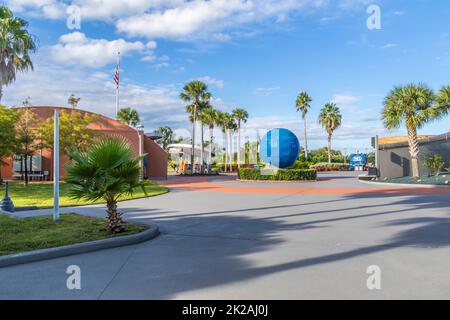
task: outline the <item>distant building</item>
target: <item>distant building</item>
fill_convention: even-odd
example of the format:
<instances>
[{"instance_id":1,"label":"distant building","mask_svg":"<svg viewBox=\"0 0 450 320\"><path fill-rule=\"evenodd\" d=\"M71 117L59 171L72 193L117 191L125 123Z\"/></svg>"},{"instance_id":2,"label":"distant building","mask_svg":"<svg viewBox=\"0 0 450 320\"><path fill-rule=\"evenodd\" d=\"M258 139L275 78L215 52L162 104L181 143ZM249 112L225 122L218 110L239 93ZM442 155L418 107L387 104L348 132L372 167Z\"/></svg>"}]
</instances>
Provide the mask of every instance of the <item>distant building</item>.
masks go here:
<instances>
[{"instance_id":1,"label":"distant building","mask_svg":"<svg viewBox=\"0 0 450 320\"><path fill-rule=\"evenodd\" d=\"M141 140L143 154L148 154L144 162L144 176L148 178L167 178L167 163L168 155L159 145L142 131L137 130L114 119L101 115L95 114L97 117L96 121L89 125L89 128L95 131L98 136L120 136L125 138L131 145L134 156L139 156L139 144ZM53 155L52 150L44 149L38 151L29 161L28 167L31 180L53 180ZM7 164L1 167L2 173L2 177L6 179L21 179L23 176L24 164L18 159L9 158L6 162ZM54 116L54 110L65 110L71 112L72 108L54 107L30 107L36 116L36 120L40 123L43 123ZM66 176L66 167L69 161L69 156L62 154L60 160L60 167L61 177ZM94 114L93 113L77 109L77 111Z\"/></svg>"},{"instance_id":2,"label":"distant building","mask_svg":"<svg viewBox=\"0 0 450 320\"><path fill-rule=\"evenodd\" d=\"M393 138L380 138L378 152L379 176L382 179L389 178L387 179L409 176L411 175L411 158L409 152L408 141L408 137L395 137ZM420 171L422 175L428 174L428 170L423 165L425 158L435 154L440 154L448 167L450 164L450 132L448 133L436 136L419 136L419 157Z\"/></svg>"}]
</instances>

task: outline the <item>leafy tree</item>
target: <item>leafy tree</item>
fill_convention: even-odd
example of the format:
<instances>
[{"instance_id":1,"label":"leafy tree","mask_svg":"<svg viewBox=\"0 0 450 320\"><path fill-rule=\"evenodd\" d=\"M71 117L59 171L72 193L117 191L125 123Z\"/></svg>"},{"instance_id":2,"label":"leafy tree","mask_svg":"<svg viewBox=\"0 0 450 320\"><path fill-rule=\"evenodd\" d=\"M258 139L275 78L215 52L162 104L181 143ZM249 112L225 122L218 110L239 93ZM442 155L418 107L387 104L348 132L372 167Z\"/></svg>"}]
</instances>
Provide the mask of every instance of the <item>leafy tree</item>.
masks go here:
<instances>
[{"instance_id":1,"label":"leafy tree","mask_svg":"<svg viewBox=\"0 0 450 320\"><path fill-rule=\"evenodd\" d=\"M310 105L312 101L311 97L305 92L301 92L298 96L296 102L296 106L297 112L301 112L302 120L303 118L304 128L304 136L305 146L304 148L305 160L308 160L308 146L307 133L307 129L306 116L310 108Z\"/></svg>"},{"instance_id":2,"label":"leafy tree","mask_svg":"<svg viewBox=\"0 0 450 320\"><path fill-rule=\"evenodd\" d=\"M173 130L169 127L168 126L164 126L157 129L157 131L161 132L162 138L158 139L157 142L161 145L163 149L167 151L168 146L173 143L174 139L174 135Z\"/></svg>"},{"instance_id":3,"label":"leafy tree","mask_svg":"<svg viewBox=\"0 0 450 320\"><path fill-rule=\"evenodd\" d=\"M14 154L22 160L24 161L24 183L27 187L29 180L28 175L29 168L28 167L28 162L29 158L33 156L37 150L41 149L41 145L39 142L39 135L37 131L34 126L36 121L34 112L29 108L23 108L18 111L18 120L15 125L16 137L16 142L14 150Z\"/></svg>"},{"instance_id":4,"label":"leafy tree","mask_svg":"<svg viewBox=\"0 0 450 320\"><path fill-rule=\"evenodd\" d=\"M183 91L180 95L181 99L186 102L192 103L192 109L190 113L192 118L192 140L191 161L191 165L194 166L195 150L195 129L199 110L199 106L202 102L209 101L212 95L206 90L208 89L206 84L200 81L196 81L192 81L185 85Z\"/></svg>"},{"instance_id":5,"label":"leafy tree","mask_svg":"<svg viewBox=\"0 0 450 320\"><path fill-rule=\"evenodd\" d=\"M424 84L409 84L411 85L397 87L393 89L385 99L382 114L384 124L387 129L399 128L404 123L408 133L409 152L411 157L412 175L416 180L420 177L419 166L419 152L417 130L424 126L426 123L444 116L448 113L450 106L448 98L450 89L445 86L439 93L437 99L433 91Z\"/></svg>"},{"instance_id":6,"label":"leafy tree","mask_svg":"<svg viewBox=\"0 0 450 320\"><path fill-rule=\"evenodd\" d=\"M71 185L69 195L75 199L85 199L93 202L100 199L106 200L107 210L108 228L111 233L120 233L126 231L126 223L123 221L121 212L119 213L117 204L121 196L133 193L134 188L141 187L146 192L144 185L140 180L140 162L146 156L137 157L133 158L130 145L124 140L113 138L109 138L96 141L87 151L83 152L74 149L69 153L73 160L72 164L68 168L67 184Z\"/></svg>"},{"instance_id":7,"label":"leafy tree","mask_svg":"<svg viewBox=\"0 0 450 320\"><path fill-rule=\"evenodd\" d=\"M7 157L12 155L14 150L16 137L15 124L17 120L17 114L12 110L0 105L0 184L2 183L1 168L5 163L2 161Z\"/></svg>"},{"instance_id":8,"label":"leafy tree","mask_svg":"<svg viewBox=\"0 0 450 320\"><path fill-rule=\"evenodd\" d=\"M17 72L24 72L30 69L33 70L33 64L30 57L30 53L35 52L36 48L35 39L27 30L28 24L25 20L15 17L14 16L11 10L4 6L0 6L0 101L3 94L3 87L8 85L15 81Z\"/></svg>"},{"instance_id":9,"label":"leafy tree","mask_svg":"<svg viewBox=\"0 0 450 320\"><path fill-rule=\"evenodd\" d=\"M332 151L331 146L332 136L335 130L341 126L342 116L338 107L333 103L327 103L321 111L319 115L319 123L323 126L326 131L328 135L328 163L332 163Z\"/></svg>"},{"instance_id":10,"label":"leafy tree","mask_svg":"<svg viewBox=\"0 0 450 320\"><path fill-rule=\"evenodd\" d=\"M128 108L124 108L119 111L119 112L117 116L117 119L123 123L130 126L135 127L139 124L140 120L140 119L138 112L134 109Z\"/></svg>"},{"instance_id":11,"label":"leafy tree","mask_svg":"<svg viewBox=\"0 0 450 320\"><path fill-rule=\"evenodd\" d=\"M443 160L442 156L438 154L433 155L426 158L424 164L426 168L430 171L430 175L434 175L437 176L439 175L442 168L444 167L445 163Z\"/></svg>"},{"instance_id":12,"label":"leafy tree","mask_svg":"<svg viewBox=\"0 0 450 320\"><path fill-rule=\"evenodd\" d=\"M82 98L76 98L74 94L70 94L72 95L68 98L68 104L74 109L76 109L81 99Z\"/></svg>"},{"instance_id":13,"label":"leafy tree","mask_svg":"<svg viewBox=\"0 0 450 320\"><path fill-rule=\"evenodd\" d=\"M249 116L248 112L244 109L240 108L236 108L238 109L233 110L232 115L236 121L238 133L238 138L237 142L238 146L237 157L238 168L240 168L241 161L240 157L241 153L240 154L241 144L241 124L247 122Z\"/></svg>"},{"instance_id":14,"label":"leafy tree","mask_svg":"<svg viewBox=\"0 0 450 320\"><path fill-rule=\"evenodd\" d=\"M84 112L74 109L70 110L61 110L59 119L60 141L60 150L68 154L71 148L76 148L80 150L91 145L95 137L95 131L89 128L89 125L96 121L97 116L90 113ZM50 117L39 129L40 136L42 143L42 147L52 149L54 144L54 117Z\"/></svg>"}]
</instances>

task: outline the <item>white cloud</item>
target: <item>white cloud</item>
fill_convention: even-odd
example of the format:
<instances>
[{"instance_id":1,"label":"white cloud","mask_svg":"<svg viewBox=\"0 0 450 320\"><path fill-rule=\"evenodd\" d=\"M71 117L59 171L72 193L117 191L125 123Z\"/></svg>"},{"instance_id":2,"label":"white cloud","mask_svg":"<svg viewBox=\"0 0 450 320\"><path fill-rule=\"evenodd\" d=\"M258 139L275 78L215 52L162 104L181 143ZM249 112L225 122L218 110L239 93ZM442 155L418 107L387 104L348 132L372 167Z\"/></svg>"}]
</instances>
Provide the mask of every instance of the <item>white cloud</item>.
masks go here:
<instances>
[{"instance_id":1,"label":"white cloud","mask_svg":"<svg viewBox=\"0 0 450 320\"><path fill-rule=\"evenodd\" d=\"M33 105L38 106L67 106L67 99L72 93L81 98L79 108L114 118L115 108L115 85L111 74L103 72L91 72L87 69L68 69L62 66L37 64L34 72L22 74L13 85L4 88L3 102L7 105L19 105L29 96ZM140 114L146 130L150 130L163 125L168 125L174 128L189 128L184 105L179 99L180 88L172 85L150 86L128 83L124 78L121 88L121 106L135 108Z\"/></svg>"},{"instance_id":2,"label":"white cloud","mask_svg":"<svg viewBox=\"0 0 450 320\"><path fill-rule=\"evenodd\" d=\"M394 48L398 46L399 45L394 43L390 43L388 44L387 44L381 47L383 49L387 49Z\"/></svg>"},{"instance_id":3,"label":"white cloud","mask_svg":"<svg viewBox=\"0 0 450 320\"><path fill-rule=\"evenodd\" d=\"M270 95L275 92L280 90L282 88L279 86L273 86L271 87L261 87L257 88L254 90L254 94L266 96Z\"/></svg>"},{"instance_id":4,"label":"white cloud","mask_svg":"<svg viewBox=\"0 0 450 320\"><path fill-rule=\"evenodd\" d=\"M208 85L209 86L214 86L220 89L222 89L223 88L225 84L223 80L217 79L210 76L204 76L194 79L190 79L190 81L195 80L201 81Z\"/></svg>"},{"instance_id":5,"label":"white cloud","mask_svg":"<svg viewBox=\"0 0 450 320\"><path fill-rule=\"evenodd\" d=\"M358 97L350 95L346 95L336 94L338 95L334 95L332 101L337 104L340 105L351 105L357 102L359 99Z\"/></svg>"},{"instance_id":6,"label":"white cloud","mask_svg":"<svg viewBox=\"0 0 450 320\"><path fill-rule=\"evenodd\" d=\"M109 41L105 39L88 39L85 34L78 32L74 32L60 37L59 43L51 47L51 53L52 57L56 62L64 64L77 65L92 67L102 67L116 61L118 51L120 51L123 56L133 52L142 52L146 47L149 48L148 43L147 46L140 42L128 42L122 39L120 39ZM155 47L156 45L151 46Z\"/></svg>"}]
</instances>

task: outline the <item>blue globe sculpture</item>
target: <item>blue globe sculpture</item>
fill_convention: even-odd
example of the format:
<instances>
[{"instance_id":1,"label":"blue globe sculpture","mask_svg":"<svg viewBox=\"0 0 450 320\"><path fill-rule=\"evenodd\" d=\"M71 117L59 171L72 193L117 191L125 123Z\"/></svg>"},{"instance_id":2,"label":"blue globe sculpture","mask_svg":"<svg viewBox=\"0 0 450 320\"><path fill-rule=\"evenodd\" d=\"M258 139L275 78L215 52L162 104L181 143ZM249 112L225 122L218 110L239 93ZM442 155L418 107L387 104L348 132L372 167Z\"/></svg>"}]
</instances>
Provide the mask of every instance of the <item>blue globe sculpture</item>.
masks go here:
<instances>
[{"instance_id":1,"label":"blue globe sculpture","mask_svg":"<svg viewBox=\"0 0 450 320\"><path fill-rule=\"evenodd\" d=\"M287 168L293 165L297 159L299 154L300 146L298 139L294 133L289 130L277 128L270 131L263 137L261 141L260 152L262 160L266 163L278 168Z\"/></svg>"}]
</instances>

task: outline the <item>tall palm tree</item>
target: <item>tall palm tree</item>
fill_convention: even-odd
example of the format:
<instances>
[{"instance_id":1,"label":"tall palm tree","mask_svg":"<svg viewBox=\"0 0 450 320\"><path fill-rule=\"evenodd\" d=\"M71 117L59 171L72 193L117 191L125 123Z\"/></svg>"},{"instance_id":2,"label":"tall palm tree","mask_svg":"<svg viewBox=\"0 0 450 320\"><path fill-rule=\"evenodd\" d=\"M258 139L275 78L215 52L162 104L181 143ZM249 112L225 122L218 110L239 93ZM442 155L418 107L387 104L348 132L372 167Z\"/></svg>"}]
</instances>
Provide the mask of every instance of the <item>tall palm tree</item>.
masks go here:
<instances>
[{"instance_id":1,"label":"tall palm tree","mask_svg":"<svg viewBox=\"0 0 450 320\"><path fill-rule=\"evenodd\" d=\"M69 194L72 198L79 199L85 199L92 202L102 199L106 201L107 209L108 228L111 233L118 233L126 231L126 225L122 218L122 214L118 212L117 204L120 197L128 194L132 194L135 188L141 187L145 194L146 192L144 183L140 182L140 163L145 155L133 158L131 147L125 140L114 138L109 138L102 140L98 140L90 149L85 152L81 152L75 149L70 150L70 155L74 162L68 168L67 182L70 186Z\"/></svg>"},{"instance_id":2,"label":"tall palm tree","mask_svg":"<svg viewBox=\"0 0 450 320\"><path fill-rule=\"evenodd\" d=\"M118 113L117 118L119 121L132 127L136 127L139 123L140 122L140 118L138 113L135 109L129 108L122 108Z\"/></svg>"},{"instance_id":3,"label":"tall palm tree","mask_svg":"<svg viewBox=\"0 0 450 320\"><path fill-rule=\"evenodd\" d=\"M192 141L191 158L191 162L192 168L194 168L195 148L195 129L197 120L199 105L202 101L209 101L211 97L211 94L207 92L207 85L200 81L196 80L190 82L184 86L183 91L180 95L181 99L186 102L192 103L193 108L192 109Z\"/></svg>"},{"instance_id":4,"label":"tall palm tree","mask_svg":"<svg viewBox=\"0 0 450 320\"><path fill-rule=\"evenodd\" d=\"M301 112L302 120L303 118L304 128L304 139L305 145L304 149L305 155L305 159L307 162L308 158L308 146L307 133L307 129L306 116L310 108L310 105L312 101L311 97L305 92L301 92L298 96L296 102L296 106L297 112Z\"/></svg>"},{"instance_id":5,"label":"tall palm tree","mask_svg":"<svg viewBox=\"0 0 450 320\"><path fill-rule=\"evenodd\" d=\"M15 81L17 72L24 72L30 69L33 70L33 64L30 57L30 53L37 51L34 37L27 31L28 24L25 20L15 17L9 8L0 5L0 102L3 94L3 87L8 85Z\"/></svg>"},{"instance_id":6,"label":"tall palm tree","mask_svg":"<svg viewBox=\"0 0 450 320\"><path fill-rule=\"evenodd\" d=\"M231 173L233 170L233 147L232 149L233 139L232 141L233 135L232 135L237 129L237 125L234 118L232 114L226 112L222 114L222 124L225 130L225 131L227 138L227 143L228 163L230 171Z\"/></svg>"},{"instance_id":7,"label":"tall palm tree","mask_svg":"<svg viewBox=\"0 0 450 320\"><path fill-rule=\"evenodd\" d=\"M341 126L342 120L342 116L338 107L333 103L327 103L320 112L319 117L319 122L325 129L328 135L328 162L331 163L332 159L331 154L332 150L331 146L332 136L335 130Z\"/></svg>"},{"instance_id":8,"label":"tall palm tree","mask_svg":"<svg viewBox=\"0 0 450 320\"><path fill-rule=\"evenodd\" d=\"M241 160L240 156L242 154L240 153L241 147L241 124L247 122L249 116L248 112L244 109L240 108L234 109L232 114L237 123L238 137L237 139L238 149L237 155L238 167L240 169Z\"/></svg>"},{"instance_id":9,"label":"tall palm tree","mask_svg":"<svg viewBox=\"0 0 450 320\"><path fill-rule=\"evenodd\" d=\"M450 106L449 99L450 91L449 87L442 88L437 97L431 89L424 84L420 83L418 85L412 84L404 86L395 87L385 99L382 114L382 118L387 129L399 128L404 123L408 133L409 152L411 157L412 175L416 180L420 177L419 164L419 152L417 131L427 123L435 119L441 118L448 113Z\"/></svg>"},{"instance_id":10,"label":"tall palm tree","mask_svg":"<svg viewBox=\"0 0 450 320\"><path fill-rule=\"evenodd\" d=\"M202 111L200 116L201 120L204 125L208 126L209 130L209 161L208 172L211 173L212 167L212 156L213 142L214 130L215 126L220 124L220 118L219 120L220 115L218 111L211 107Z\"/></svg>"},{"instance_id":11,"label":"tall palm tree","mask_svg":"<svg viewBox=\"0 0 450 320\"><path fill-rule=\"evenodd\" d=\"M220 111L217 111L217 121L216 125L220 127L223 134L223 137L225 141L225 154L224 167L224 171L227 172L228 170L228 141L226 123L227 118L225 113Z\"/></svg>"}]
</instances>

